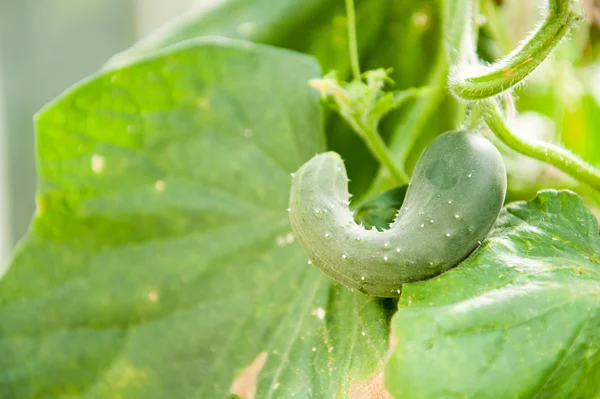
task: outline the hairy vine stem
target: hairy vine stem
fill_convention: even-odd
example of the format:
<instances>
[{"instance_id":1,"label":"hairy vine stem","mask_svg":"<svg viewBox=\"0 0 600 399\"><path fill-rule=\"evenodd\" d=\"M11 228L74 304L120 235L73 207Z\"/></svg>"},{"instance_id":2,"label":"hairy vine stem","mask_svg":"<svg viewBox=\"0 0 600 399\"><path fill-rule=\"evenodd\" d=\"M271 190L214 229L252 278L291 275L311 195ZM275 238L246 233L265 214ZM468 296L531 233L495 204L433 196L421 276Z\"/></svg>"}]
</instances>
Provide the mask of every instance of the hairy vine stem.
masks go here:
<instances>
[{"instance_id":1,"label":"hairy vine stem","mask_svg":"<svg viewBox=\"0 0 600 399\"><path fill-rule=\"evenodd\" d=\"M493 133L506 145L519 153L552 165L558 169L600 191L600 171L563 147L541 141L528 140L513 133L505 122L497 101L491 98L509 89L523 80L553 52L579 18L574 9L573 0L549 0L546 20L531 34L530 38L498 62L488 67L467 65L463 62L455 65L449 80L450 88L459 98L475 101L468 121L472 126L474 119L480 115ZM471 43L472 26L470 24L464 27L466 36L462 42L462 60L475 59L475 50ZM474 68L482 68L484 72L473 76L466 76Z\"/></svg>"},{"instance_id":2,"label":"hairy vine stem","mask_svg":"<svg viewBox=\"0 0 600 399\"><path fill-rule=\"evenodd\" d=\"M481 103L483 114L483 118L487 125L500 140L515 151L530 157L550 164L564 172L589 185L600 192L600 171L593 167L564 148L553 144L542 141L527 140L514 134L505 123L502 115L496 101L491 99Z\"/></svg>"},{"instance_id":3,"label":"hairy vine stem","mask_svg":"<svg viewBox=\"0 0 600 399\"><path fill-rule=\"evenodd\" d=\"M464 100L480 100L497 95L511 88L521 82L541 64L553 51L579 19L574 9L573 0L550 0L546 12L546 19L523 43L497 62L489 66L478 65L468 65L458 64L453 67L449 81L450 89L455 95ZM465 48L460 50L473 52L473 48ZM469 41L465 39L463 43L468 45Z\"/></svg>"}]
</instances>

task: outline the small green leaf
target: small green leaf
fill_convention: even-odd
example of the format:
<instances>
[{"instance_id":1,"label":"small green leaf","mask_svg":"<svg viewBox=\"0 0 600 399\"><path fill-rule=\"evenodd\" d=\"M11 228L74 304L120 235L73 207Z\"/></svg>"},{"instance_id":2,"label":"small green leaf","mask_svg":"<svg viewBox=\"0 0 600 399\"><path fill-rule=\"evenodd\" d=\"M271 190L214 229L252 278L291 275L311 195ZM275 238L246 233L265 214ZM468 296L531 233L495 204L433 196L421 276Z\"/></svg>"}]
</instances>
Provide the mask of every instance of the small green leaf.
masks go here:
<instances>
[{"instance_id":1,"label":"small green leaf","mask_svg":"<svg viewBox=\"0 0 600 399\"><path fill-rule=\"evenodd\" d=\"M570 192L549 190L540 193L534 201L514 203L503 210L494 232L474 255L460 266L433 280L404 286L398 312L393 319L393 350L386 367L386 386L396 398L494 398L591 398L600 395L600 334L600 241L597 221L578 196Z\"/></svg>"}]
</instances>

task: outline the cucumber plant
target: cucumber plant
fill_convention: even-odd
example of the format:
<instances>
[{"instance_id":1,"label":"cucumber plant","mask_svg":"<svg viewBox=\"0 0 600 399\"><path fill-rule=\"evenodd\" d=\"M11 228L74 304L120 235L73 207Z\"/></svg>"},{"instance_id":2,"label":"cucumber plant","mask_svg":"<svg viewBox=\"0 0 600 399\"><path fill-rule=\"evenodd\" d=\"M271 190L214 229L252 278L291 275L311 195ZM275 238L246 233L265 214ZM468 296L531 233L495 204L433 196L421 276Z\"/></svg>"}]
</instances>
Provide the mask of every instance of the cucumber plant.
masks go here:
<instances>
[{"instance_id":1,"label":"cucumber plant","mask_svg":"<svg viewBox=\"0 0 600 399\"><path fill-rule=\"evenodd\" d=\"M411 179L412 186L393 223L384 231L366 230L354 222L350 211L346 172L340 158L333 153L316 156L300 168L293 180L290 199L290 221L295 233L313 264L340 283L375 296L399 296L403 283L431 278L455 266L479 245L492 228L504 201L506 190L505 167L498 151L481 137L466 133L446 133L435 140L418 161ZM448 79L450 90L460 99L470 102L469 124L476 128L481 116L498 137L510 146L526 154L550 162L599 189L600 177L597 170L561 148L545 144L528 143L513 136L503 122L494 98L522 81L546 59L580 18L572 1L552 0L545 11L547 20L534 31L529 39L511 53L492 65L484 66L479 63L474 50L473 23L476 2L459 1L457 8L467 23L459 27L451 59L455 61ZM387 76L384 70L366 72L364 80L360 73L354 28L353 5L351 0L347 3L351 62L355 80L345 87L334 75L313 84L324 96L332 96L340 113L366 142L375 157L399 179L406 179L406 173L397 166L377 133L377 126L381 117L397 106L397 98L381 93ZM435 220L439 221L435 228L428 223ZM443 207L446 201L454 207ZM480 179L468 179L478 174Z\"/></svg>"},{"instance_id":2,"label":"cucumber plant","mask_svg":"<svg viewBox=\"0 0 600 399\"><path fill-rule=\"evenodd\" d=\"M600 394L600 235L592 208L600 206L599 137L600 100L596 99L598 34L585 23L579 0L548 0L530 16L542 20L529 35L512 35L524 26L534 26L510 16L532 2L481 0L356 0L329 0L234 0L210 2L109 61L101 71L66 91L35 116L38 176L37 211L0 281L0 399L71 398L237 398L355 398L596 399ZM544 120L546 142L527 134L540 126L522 127L524 111ZM518 191L523 158L542 172L528 179L528 192Z\"/></svg>"}]
</instances>

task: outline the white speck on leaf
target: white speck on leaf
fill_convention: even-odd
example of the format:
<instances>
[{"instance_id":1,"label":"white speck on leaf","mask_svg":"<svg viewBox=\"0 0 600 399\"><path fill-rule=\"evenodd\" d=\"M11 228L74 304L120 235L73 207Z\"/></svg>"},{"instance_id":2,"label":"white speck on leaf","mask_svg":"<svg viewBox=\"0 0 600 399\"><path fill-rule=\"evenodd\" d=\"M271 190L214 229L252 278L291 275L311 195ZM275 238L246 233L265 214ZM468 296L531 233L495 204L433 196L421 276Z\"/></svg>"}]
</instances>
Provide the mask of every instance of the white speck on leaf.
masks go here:
<instances>
[{"instance_id":1,"label":"white speck on leaf","mask_svg":"<svg viewBox=\"0 0 600 399\"><path fill-rule=\"evenodd\" d=\"M294 240L294 235L292 233L288 233L285 238L287 243L288 244L292 244Z\"/></svg>"},{"instance_id":2,"label":"white speck on leaf","mask_svg":"<svg viewBox=\"0 0 600 399\"><path fill-rule=\"evenodd\" d=\"M97 174L99 174L103 172L105 164L104 159L104 157L100 155L94 154L91 158L91 167L93 172Z\"/></svg>"},{"instance_id":3,"label":"white speck on leaf","mask_svg":"<svg viewBox=\"0 0 600 399\"><path fill-rule=\"evenodd\" d=\"M287 242L285 236L279 236L277 237L276 238L276 244L281 247L285 246Z\"/></svg>"},{"instance_id":4,"label":"white speck on leaf","mask_svg":"<svg viewBox=\"0 0 600 399\"><path fill-rule=\"evenodd\" d=\"M163 192L165 190L166 186L165 182L163 180L159 180L155 182L154 186L155 190L159 192Z\"/></svg>"},{"instance_id":5,"label":"white speck on leaf","mask_svg":"<svg viewBox=\"0 0 600 399\"><path fill-rule=\"evenodd\" d=\"M326 312L325 311L323 308L319 307L312 311L312 315L316 316L318 319L323 320L325 317Z\"/></svg>"},{"instance_id":6,"label":"white speck on leaf","mask_svg":"<svg viewBox=\"0 0 600 399\"><path fill-rule=\"evenodd\" d=\"M150 301L153 302L157 302L159 298L159 296L158 292L154 291L150 291L147 296Z\"/></svg>"},{"instance_id":7,"label":"white speck on leaf","mask_svg":"<svg viewBox=\"0 0 600 399\"><path fill-rule=\"evenodd\" d=\"M252 129L245 129L243 132L244 137L248 139L252 138L254 133Z\"/></svg>"},{"instance_id":8,"label":"white speck on leaf","mask_svg":"<svg viewBox=\"0 0 600 399\"><path fill-rule=\"evenodd\" d=\"M414 13L412 16L412 21L415 27L423 29L427 27L429 23L429 18L428 14L422 11L421 11Z\"/></svg>"}]
</instances>

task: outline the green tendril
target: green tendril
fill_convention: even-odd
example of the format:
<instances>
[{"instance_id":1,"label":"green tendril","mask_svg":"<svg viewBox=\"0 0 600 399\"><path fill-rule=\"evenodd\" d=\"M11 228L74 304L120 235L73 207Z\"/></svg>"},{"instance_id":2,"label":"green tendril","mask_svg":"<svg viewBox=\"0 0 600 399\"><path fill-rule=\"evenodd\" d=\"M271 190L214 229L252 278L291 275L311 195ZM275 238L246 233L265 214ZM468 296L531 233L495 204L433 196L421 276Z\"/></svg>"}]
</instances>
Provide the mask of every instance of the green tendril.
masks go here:
<instances>
[{"instance_id":1,"label":"green tendril","mask_svg":"<svg viewBox=\"0 0 600 399\"><path fill-rule=\"evenodd\" d=\"M451 91L460 98L466 100L479 100L497 95L511 88L521 82L539 66L553 51L579 19L574 9L573 0L550 0L546 11L547 19L530 36L525 42L497 62L489 66L479 65L467 65L460 63L453 66L449 82ZM472 51L472 49L463 49L462 51Z\"/></svg>"},{"instance_id":2,"label":"green tendril","mask_svg":"<svg viewBox=\"0 0 600 399\"><path fill-rule=\"evenodd\" d=\"M496 101L492 100L487 100L479 105L483 113L483 118L490 129L505 145L522 154L546 163L550 164L569 175L582 182L587 184L596 190L600 191L600 172L594 167L564 148L553 144L542 141L525 139L514 134L504 122L503 117Z\"/></svg>"}]
</instances>

